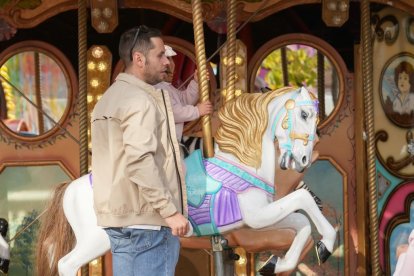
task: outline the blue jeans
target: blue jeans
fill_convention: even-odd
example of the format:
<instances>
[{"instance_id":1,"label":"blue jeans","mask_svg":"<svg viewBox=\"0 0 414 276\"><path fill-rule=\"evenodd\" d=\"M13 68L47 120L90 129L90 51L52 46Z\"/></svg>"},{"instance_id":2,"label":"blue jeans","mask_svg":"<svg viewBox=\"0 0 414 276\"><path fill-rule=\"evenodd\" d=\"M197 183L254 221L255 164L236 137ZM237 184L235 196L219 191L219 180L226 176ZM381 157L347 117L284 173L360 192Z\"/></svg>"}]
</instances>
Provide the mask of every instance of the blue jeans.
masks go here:
<instances>
[{"instance_id":1,"label":"blue jeans","mask_svg":"<svg viewBox=\"0 0 414 276\"><path fill-rule=\"evenodd\" d=\"M175 269L179 256L180 245L179 238L172 235L170 228L162 227L160 231L154 230L123 228L107 228L105 229L110 239L112 256L113 270L113 276L173 276L175 273Z\"/></svg>"}]
</instances>

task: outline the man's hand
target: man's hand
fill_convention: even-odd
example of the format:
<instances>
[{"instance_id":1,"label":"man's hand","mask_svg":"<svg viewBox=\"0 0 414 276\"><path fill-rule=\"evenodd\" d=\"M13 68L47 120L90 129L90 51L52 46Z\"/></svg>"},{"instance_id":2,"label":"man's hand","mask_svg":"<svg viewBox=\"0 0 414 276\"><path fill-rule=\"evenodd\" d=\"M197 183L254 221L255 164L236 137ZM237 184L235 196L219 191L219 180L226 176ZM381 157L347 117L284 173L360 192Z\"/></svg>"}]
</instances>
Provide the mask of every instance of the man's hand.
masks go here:
<instances>
[{"instance_id":1,"label":"man's hand","mask_svg":"<svg viewBox=\"0 0 414 276\"><path fill-rule=\"evenodd\" d=\"M180 213L175 213L175 214L169 217L165 218L165 220L168 225L172 230L172 234L175 236L183 236L188 233L189 227L189 221Z\"/></svg>"},{"instance_id":2,"label":"man's hand","mask_svg":"<svg viewBox=\"0 0 414 276\"><path fill-rule=\"evenodd\" d=\"M213 107L210 101L207 101L197 104L198 112L199 110L199 115L202 116L209 114L211 114L213 111Z\"/></svg>"}]
</instances>

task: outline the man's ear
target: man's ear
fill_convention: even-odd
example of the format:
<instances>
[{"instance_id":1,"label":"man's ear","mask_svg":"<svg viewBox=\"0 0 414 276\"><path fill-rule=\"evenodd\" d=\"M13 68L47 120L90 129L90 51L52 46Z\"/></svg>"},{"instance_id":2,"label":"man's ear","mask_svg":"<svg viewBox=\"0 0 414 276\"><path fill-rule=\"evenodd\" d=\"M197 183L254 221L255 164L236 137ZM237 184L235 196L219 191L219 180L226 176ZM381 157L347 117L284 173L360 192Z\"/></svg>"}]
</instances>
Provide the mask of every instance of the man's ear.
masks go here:
<instances>
[{"instance_id":1,"label":"man's ear","mask_svg":"<svg viewBox=\"0 0 414 276\"><path fill-rule=\"evenodd\" d=\"M133 55L133 57L136 63L139 67L144 67L146 61L145 57L142 53L138 52L134 52Z\"/></svg>"}]
</instances>

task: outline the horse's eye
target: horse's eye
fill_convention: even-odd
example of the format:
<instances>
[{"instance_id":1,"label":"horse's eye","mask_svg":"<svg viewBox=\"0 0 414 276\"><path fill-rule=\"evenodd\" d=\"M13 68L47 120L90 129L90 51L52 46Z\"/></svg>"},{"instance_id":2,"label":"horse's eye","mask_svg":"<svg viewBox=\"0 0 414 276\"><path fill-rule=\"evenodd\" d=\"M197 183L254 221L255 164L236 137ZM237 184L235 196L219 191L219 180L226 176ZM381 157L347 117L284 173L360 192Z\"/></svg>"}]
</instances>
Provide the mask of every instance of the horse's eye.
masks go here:
<instances>
[{"instance_id":1,"label":"horse's eye","mask_svg":"<svg viewBox=\"0 0 414 276\"><path fill-rule=\"evenodd\" d=\"M302 109L301 114L301 116L303 120L306 120L308 118L308 114L304 111Z\"/></svg>"}]
</instances>

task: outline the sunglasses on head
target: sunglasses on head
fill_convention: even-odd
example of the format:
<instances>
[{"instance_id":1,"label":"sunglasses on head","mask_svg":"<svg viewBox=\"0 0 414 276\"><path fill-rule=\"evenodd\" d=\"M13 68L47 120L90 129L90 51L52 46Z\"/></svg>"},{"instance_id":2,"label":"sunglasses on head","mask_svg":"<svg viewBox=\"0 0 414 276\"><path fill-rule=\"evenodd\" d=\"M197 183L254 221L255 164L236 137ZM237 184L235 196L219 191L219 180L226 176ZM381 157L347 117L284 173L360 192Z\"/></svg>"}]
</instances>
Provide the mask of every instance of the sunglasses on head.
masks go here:
<instances>
[{"instance_id":1,"label":"sunglasses on head","mask_svg":"<svg viewBox=\"0 0 414 276\"><path fill-rule=\"evenodd\" d=\"M140 26L136 28L136 30L133 41L131 45L130 52L130 56L131 62L133 59L133 50L137 41L138 38L140 34L148 32L148 27L144 25L140 25Z\"/></svg>"}]
</instances>

